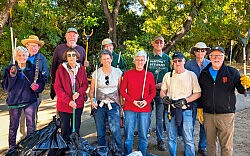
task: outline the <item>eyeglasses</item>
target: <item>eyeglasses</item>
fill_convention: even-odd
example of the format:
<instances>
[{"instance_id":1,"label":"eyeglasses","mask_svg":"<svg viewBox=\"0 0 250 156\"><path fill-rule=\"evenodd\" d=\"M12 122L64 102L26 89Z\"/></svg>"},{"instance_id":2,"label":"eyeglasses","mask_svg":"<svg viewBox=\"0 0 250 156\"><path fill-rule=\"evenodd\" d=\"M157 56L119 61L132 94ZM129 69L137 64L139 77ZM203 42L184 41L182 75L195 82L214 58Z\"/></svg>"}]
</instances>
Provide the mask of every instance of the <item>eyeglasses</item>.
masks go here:
<instances>
[{"instance_id":1,"label":"eyeglasses","mask_svg":"<svg viewBox=\"0 0 250 156\"><path fill-rule=\"evenodd\" d=\"M173 60L174 63L181 62L184 60L180 59L178 60Z\"/></svg>"},{"instance_id":2,"label":"eyeglasses","mask_svg":"<svg viewBox=\"0 0 250 156\"><path fill-rule=\"evenodd\" d=\"M142 59L135 59L135 61L140 62L144 62L146 60Z\"/></svg>"},{"instance_id":3,"label":"eyeglasses","mask_svg":"<svg viewBox=\"0 0 250 156\"><path fill-rule=\"evenodd\" d=\"M76 54L74 52L73 54L69 53L68 52L67 57L76 57Z\"/></svg>"},{"instance_id":4,"label":"eyeglasses","mask_svg":"<svg viewBox=\"0 0 250 156\"><path fill-rule=\"evenodd\" d=\"M105 81L106 79L105 84L108 85L109 85L109 76L105 76Z\"/></svg>"},{"instance_id":5,"label":"eyeglasses","mask_svg":"<svg viewBox=\"0 0 250 156\"><path fill-rule=\"evenodd\" d=\"M220 59L224 57L224 55L209 55L209 57L213 59L217 58Z\"/></svg>"},{"instance_id":6,"label":"eyeglasses","mask_svg":"<svg viewBox=\"0 0 250 156\"><path fill-rule=\"evenodd\" d=\"M206 50L204 49L195 49L195 52L206 52Z\"/></svg>"},{"instance_id":7,"label":"eyeglasses","mask_svg":"<svg viewBox=\"0 0 250 156\"><path fill-rule=\"evenodd\" d=\"M161 41L155 41L155 44L163 44L165 42Z\"/></svg>"}]
</instances>

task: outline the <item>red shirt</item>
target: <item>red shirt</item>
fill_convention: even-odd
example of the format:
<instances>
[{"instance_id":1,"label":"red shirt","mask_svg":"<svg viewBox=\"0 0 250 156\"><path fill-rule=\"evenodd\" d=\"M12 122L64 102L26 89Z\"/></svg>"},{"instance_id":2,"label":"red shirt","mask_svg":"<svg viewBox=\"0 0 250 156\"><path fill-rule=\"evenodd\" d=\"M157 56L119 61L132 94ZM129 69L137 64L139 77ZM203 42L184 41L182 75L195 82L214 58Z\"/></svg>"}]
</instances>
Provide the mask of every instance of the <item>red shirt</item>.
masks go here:
<instances>
[{"instance_id":1,"label":"red shirt","mask_svg":"<svg viewBox=\"0 0 250 156\"><path fill-rule=\"evenodd\" d=\"M130 70L124 73L123 79L120 88L120 92L121 96L125 98L124 109L124 110L128 110L136 112L150 112L150 103L155 96L156 94L156 90L154 81L154 77L152 73L147 71L146 80L144 92L144 100L147 101L147 105L145 107L141 108L138 107L133 104L133 101L136 100L141 100L143 87L144 78L145 74L145 70L139 71L138 71L135 69L131 70Z\"/></svg>"},{"instance_id":2,"label":"red shirt","mask_svg":"<svg viewBox=\"0 0 250 156\"><path fill-rule=\"evenodd\" d=\"M56 72L56 77L54 85L54 88L57 96L57 100L56 107L58 111L62 112L71 113L73 112L73 108L69 106L69 102L73 100L72 98L73 96L73 91L69 74L65 68L61 63ZM76 85L76 92L78 92L80 94L78 98L76 100L77 108L83 108L84 106L84 94L86 91L88 87L88 83L86 74L85 70L83 66L80 66L76 75L76 81L75 79Z\"/></svg>"}]
</instances>

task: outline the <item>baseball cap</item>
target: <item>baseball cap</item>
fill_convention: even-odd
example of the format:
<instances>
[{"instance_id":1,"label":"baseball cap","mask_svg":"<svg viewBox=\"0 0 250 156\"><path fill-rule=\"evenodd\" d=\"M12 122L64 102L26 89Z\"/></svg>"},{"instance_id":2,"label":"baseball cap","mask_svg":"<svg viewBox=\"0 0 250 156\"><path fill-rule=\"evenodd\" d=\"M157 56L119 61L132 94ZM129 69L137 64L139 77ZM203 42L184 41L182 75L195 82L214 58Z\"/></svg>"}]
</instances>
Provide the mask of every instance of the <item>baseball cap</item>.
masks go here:
<instances>
[{"instance_id":1,"label":"baseball cap","mask_svg":"<svg viewBox=\"0 0 250 156\"><path fill-rule=\"evenodd\" d=\"M214 48L213 46L210 52L211 53L214 51L219 51L223 53L224 55L225 53L225 49L224 51L223 47L219 46L215 46Z\"/></svg>"},{"instance_id":2,"label":"baseball cap","mask_svg":"<svg viewBox=\"0 0 250 156\"><path fill-rule=\"evenodd\" d=\"M157 36L154 38L154 42L155 41L159 40L164 41L164 38L161 36Z\"/></svg>"},{"instance_id":3,"label":"baseball cap","mask_svg":"<svg viewBox=\"0 0 250 156\"><path fill-rule=\"evenodd\" d=\"M69 27L66 33L71 32L75 32L77 35L78 33L77 29L76 29L72 27L70 29Z\"/></svg>"},{"instance_id":4,"label":"baseball cap","mask_svg":"<svg viewBox=\"0 0 250 156\"><path fill-rule=\"evenodd\" d=\"M184 58L184 55L180 52L174 52L173 56L172 54L172 59L177 59L175 58L182 59Z\"/></svg>"}]
</instances>

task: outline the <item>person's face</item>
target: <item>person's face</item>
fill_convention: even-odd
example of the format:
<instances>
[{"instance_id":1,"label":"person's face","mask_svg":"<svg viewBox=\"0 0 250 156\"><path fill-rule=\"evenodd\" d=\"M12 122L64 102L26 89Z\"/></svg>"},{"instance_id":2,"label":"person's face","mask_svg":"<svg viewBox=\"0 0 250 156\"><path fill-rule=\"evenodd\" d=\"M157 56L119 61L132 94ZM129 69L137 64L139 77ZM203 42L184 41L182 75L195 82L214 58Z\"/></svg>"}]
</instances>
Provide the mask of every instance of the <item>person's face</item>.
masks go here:
<instances>
[{"instance_id":1,"label":"person's face","mask_svg":"<svg viewBox=\"0 0 250 156\"><path fill-rule=\"evenodd\" d=\"M111 67L111 64L112 60L109 54L104 54L102 55L101 56L100 61L103 65L103 67L108 68L106 67Z\"/></svg>"},{"instance_id":2,"label":"person's face","mask_svg":"<svg viewBox=\"0 0 250 156\"><path fill-rule=\"evenodd\" d=\"M107 44L103 45L103 47L104 50L110 50L108 51L113 52L114 46L113 48L113 44Z\"/></svg>"},{"instance_id":3,"label":"person's face","mask_svg":"<svg viewBox=\"0 0 250 156\"><path fill-rule=\"evenodd\" d=\"M26 46L30 55L31 56L32 56L38 53L38 52L40 48L40 46L36 43L27 43L27 45Z\"/></svg>"},{"instance_id":4,"label":"person's face","mask_svg":"<svg viewBox=\"0 0 250 156\"><path fill-rule=\"evenodd\" d=\"M176 58L171 61L173 61L174 69L177 70L183 70L184 69L185 59L184 58L182 59Z\"/></svg>"},{"instance_id":5,"label":"person's face","mask_svg":"<svg viewBox=\"0 0 250 156\"><path fill-rule=\"evenodd\" d=\"M137 56L134 61L134 62L136 69L136 70L140 71L143 70L144 66L146 62L145 56Z\"/></svg>"},{"instance_id":6,"label":"person's face","mask_svg":"<svg viewBox=\"0 0 250 156\"><path fill-rule=\"evenodd\" d=\"M162 50L164 46L164 41L161 40L157 40L152 42L152 46L154 47L154 50L158 51L162 51Z\"/></svg>"},{"instance_id":7,"label":"person's face","mask_svg":"<svg viewBox=\"0 0 250 156\"><path fill-rule=\"evenodd\" d=\"M214 51L211 53L209 55L210 60L214 69L218 69L222 66L224 59L224 54L218 50L217 50L215 51Z\"/></svg>"},{"instance_id":8,"label":"person's face","mask_svg":"<svg viewBox=\"0 0 250 156\"><path fill-rule=\"evenodd\" d=\"M67 60L69 64L75 64L77 59L76 53L74 51L71 51L67 52Z\"/></svg>"},{"instance_id":9,"label":"person's face","mask_svg":"<svg viewBox=\"0 0 250 156\"><path fill-rule=\"evenodd\" d=\"M77 40L78 40L78 36L79 36L77 33L73 32L69 32L67 33L66 33L65 37L68 44L68 45L72 45L76 44Z\"/></svg>"},{"instance_id":10,"label":"person's face","mask_svg":"<svg viewBox=\"0 0 250 156\"><path fill-rule=\"evenodd\" d=\"M19 64L25 64L28 58L27 54L25 52L19 51L18 51L16 55L16 60L18 63Z\"/></svg>"},{"instance_id":11,"label":"person's face","mask_svg":"<svg viewBox=\"0 0 250 156\"><path fill-rule=\"evenodd\" d=\"M199 49L201 48L198 48L194 49L194 54L197 59L204 59L205 56L207 52L206 49L201 49L203 48Z\"/></svg>"}]
</instances>

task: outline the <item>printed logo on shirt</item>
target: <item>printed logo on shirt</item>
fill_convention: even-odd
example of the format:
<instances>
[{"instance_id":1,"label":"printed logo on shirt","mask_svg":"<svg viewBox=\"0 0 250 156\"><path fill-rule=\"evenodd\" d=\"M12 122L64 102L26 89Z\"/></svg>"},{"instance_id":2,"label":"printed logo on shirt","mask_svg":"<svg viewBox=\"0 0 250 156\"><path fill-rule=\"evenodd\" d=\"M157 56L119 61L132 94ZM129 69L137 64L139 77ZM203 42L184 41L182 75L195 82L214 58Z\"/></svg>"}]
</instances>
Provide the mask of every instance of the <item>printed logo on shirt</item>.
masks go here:
<instances>
[{"instance_id":1,"label":"printed logo on shirt","mask_svg":"<svg viewBox=\"0 0 250 156\"><path fill-rule=\"evenodd\" d=\"M223 83L227 83L228 82L228 78L227 77L223 77L222 79Z\"/></svg>"}]
</instances>

